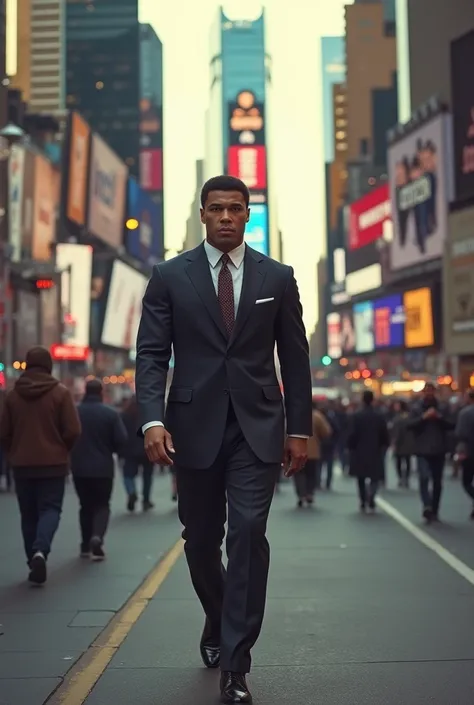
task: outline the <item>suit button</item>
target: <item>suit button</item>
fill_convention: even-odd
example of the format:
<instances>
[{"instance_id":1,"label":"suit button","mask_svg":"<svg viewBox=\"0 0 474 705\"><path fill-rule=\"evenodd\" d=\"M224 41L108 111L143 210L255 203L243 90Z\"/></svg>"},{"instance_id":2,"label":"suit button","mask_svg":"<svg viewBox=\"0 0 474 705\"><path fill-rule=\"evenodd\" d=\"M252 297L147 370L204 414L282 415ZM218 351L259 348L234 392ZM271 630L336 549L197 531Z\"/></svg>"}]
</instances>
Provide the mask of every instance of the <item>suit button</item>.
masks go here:
<instances>
[{"instance_id":1,"label":"suit button","mask_svg":"<svg viewBox=\"0 0 474 705\"><path fill-rule=\"evenodd\" d=\"M226 390L224 390L224 394L227 395L229 394L229 392L226 388Z\"/></svg>"}]
</instances>

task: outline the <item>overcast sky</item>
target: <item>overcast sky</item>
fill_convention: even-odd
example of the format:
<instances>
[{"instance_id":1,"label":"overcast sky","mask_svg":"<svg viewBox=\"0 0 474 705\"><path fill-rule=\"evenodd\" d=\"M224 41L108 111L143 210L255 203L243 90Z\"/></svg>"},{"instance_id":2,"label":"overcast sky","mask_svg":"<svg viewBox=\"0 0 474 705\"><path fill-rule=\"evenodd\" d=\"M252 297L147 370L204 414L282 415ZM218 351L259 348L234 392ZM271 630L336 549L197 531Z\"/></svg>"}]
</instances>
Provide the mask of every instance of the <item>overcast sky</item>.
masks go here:
<instances>
[{"instance_id":1,"label":"overcast sky","mask_svg":"<svg viewBox=\"0 0 474 705\"><path fill-rule=\"evenodd\" d=\"M320 36L343 34L344 28L344 0L293 0L290 4L283 0L266 0L268 51L273 55L273 85L272 116L274 144L269 145L274 152L275 179L278 199L278 219L284 234L285 261L294 266L299 283L309 332L313 329L317 313L316 278L315 274L316 260L322 249L324 236L324 166L322 124L322 76L320 56ZM166 232L168 247L180 248L185 234L185 225L195 188L195 160L204 156L204 113L208 106L209 86L209 33L220 3L215 0L140 0L140 19L153 25L164 44L165 70L164 103L164 136ZM236 17L244 18L250 14L257 15L261 3L243 0L223 4Z\"/></svg>"}]
</instances>

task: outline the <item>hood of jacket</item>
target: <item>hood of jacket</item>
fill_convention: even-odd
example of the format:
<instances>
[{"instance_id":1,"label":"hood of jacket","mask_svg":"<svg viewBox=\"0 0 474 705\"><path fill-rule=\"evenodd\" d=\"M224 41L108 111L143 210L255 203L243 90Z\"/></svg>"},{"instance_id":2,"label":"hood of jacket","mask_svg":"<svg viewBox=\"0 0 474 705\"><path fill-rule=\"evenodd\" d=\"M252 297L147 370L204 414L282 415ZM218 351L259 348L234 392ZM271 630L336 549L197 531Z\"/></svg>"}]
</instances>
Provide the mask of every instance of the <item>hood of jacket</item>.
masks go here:
<instances>
[{"instance_id":1,"label":"hood of jacket","mask_svg":"<svg viewBox=\"0 0 474 705\"><path fill-rule=\"evenodd\" d=\"M17 381L15 385L15 390L23 399L36 399L42 396L51 390L59 384L58 380L54 378L51 374L42 369L31 368L26 370Z\"/></svg>"}]
</instances>

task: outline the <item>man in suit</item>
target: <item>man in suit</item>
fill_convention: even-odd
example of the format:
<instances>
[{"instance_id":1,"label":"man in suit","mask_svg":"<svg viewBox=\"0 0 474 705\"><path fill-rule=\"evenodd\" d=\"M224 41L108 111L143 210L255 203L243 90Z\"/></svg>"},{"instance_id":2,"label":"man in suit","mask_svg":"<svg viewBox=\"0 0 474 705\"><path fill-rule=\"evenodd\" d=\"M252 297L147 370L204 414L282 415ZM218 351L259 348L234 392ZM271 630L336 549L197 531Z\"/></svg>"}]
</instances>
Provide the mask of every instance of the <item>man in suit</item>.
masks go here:
<instances>
[{"instance_id":1,"label":"man in suit","mask_svg":"<svg viewBox=\"0 0 474 705\"><path fill-rule=\"evenodd\" d=\"M208 233L204 244L155 267L145 294L137 344L136 389L146 453L153 463L176 465L180 519L184 527L185 550L193 585L207 616L199 650L206 667L221 667L222 702L249 703L252 699L245 678L251 666L250 652L260 633L265 605L269 558L266 525L279 468L283 460L288 477L301 469L307 460L307 440L312 434L312 406L309 355L298 290L292 269L258 253L244 244L244 231L250 215L248 189L242 181L229 176L218 176L205 183L201 195L201 219ZM173 348L175 365L165 413L165 396L168 367ZM277 345L284 388L284 405L275 369L274 352ZM228 514L227 551L227 571L223 568L221 548Z\"/></svg>"}]
</instances>

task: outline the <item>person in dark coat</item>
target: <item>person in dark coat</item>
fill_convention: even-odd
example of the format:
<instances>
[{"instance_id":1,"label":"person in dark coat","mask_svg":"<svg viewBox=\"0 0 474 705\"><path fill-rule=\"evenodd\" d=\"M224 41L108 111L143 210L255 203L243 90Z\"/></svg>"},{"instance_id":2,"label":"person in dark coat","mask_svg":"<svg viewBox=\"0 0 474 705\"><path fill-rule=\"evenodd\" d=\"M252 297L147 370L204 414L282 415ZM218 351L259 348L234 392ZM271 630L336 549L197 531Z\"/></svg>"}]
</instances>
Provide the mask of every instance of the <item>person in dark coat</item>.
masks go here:
<instances>
[{"instance_id":1,"label":"person in dark coat","mask_svg":"<svg viewBox=\"0 0 474 705\"><path fill-rule=\"evenodd\" d=\"M142 469L142 482L143 510L148 511L154 507L151 498L151 493L153 481L154 464L148 460L144 447L143 440L137 435L136 430L139 424L138 408L136 396L132 396L122 413L122 420L127 432L127 441L122 450L124 485L128 496L127 507L128 511L134 512L138 497L136 482L136 477Z\"/></svg>"},{"instance_id":2,"label":"person in dark coat","mask_svg":"<svg viewBox=\"0 0 474 705\"><path fill-rule=\"evenodd\" d=\"M363 406L351 416L347 443L350 461L350 476L357 478L361 511L365 512L368 505L370 510L375 510L375 498L378 486L384 473L384 457L390 442L387 424L382 414L373 408L374 394L370 391L364 391L363 396ZM369 480L369 487L366 486Z\"/></svg>"},{"instance_id":3,"label":"person in dark coat","mask_svg":"<svg viewBox=\"0 0 474 705\"><path fill-rule=\"evenodd\" d=\"M26 556L30 570L29 581L35 585L45 584L47 577L47 561L51 550L53 539L58 528L62 511L66 478L69 472L69 454L81 432L80 421L71 395L68 389L52 376L52 357L46 348L38 346L29 350L26 356L26 369L16 382L14 387L6 396L0 423L0 441L12 468L21 517L21 525Z\"/></svg>"},{"instance_id":4,"label":"person in dark coat","mask_svg":"<svg viewBox=\"0 0 474 705\"><path fill-rule=\"evenodd\" d=\"M417 461L420 494L423 507L423 517L428 522L437 521L442 492L442 485L446 454L448 450L448 432L453 429L454 425L449 416L449 409L438 400L436 386L432 383L426 383L423 392L423 399L413 407L409 425L415 435L415 450Z\"/></svg>"},{"instance_id":5,"label":"person in dark coat","mask_svg":"<svg viewBox=\"0 0 474 705\"><path fill-rule=\"evenodd\" d=\"M82 427L82 433L71 454L71 467L75 487L80 503L79 517L81 533L81 556L97 561L103 560L105 556L103 544L110 517L110 501L112 493L115 466L113 454L120 452L127 440L127 432L117 411L103 403L103 387L101 381L93 378L87 382L84 398L77 408Z\"/></svg>"}]
</instances>

